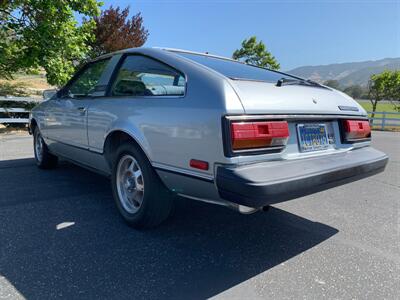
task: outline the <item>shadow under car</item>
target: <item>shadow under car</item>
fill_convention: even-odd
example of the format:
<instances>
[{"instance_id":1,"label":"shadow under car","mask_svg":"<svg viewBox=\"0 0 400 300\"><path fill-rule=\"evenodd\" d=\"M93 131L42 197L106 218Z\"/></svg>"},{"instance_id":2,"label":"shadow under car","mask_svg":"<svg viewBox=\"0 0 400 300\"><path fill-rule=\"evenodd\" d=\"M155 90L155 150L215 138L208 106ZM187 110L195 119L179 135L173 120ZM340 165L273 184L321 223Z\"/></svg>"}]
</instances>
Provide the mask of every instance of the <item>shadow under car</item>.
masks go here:
<instances>
[{"instance_id":1,"label":"shadow under car","mask_svg":"<svg viewBox=\"0 0 400 300\"><path fill-rule=\"evenodd\" d=\"M167 222L155 229L144 231L136 231L125 225L114 206L108 179L67 163L54 170L45 171L37 169L33 159L0 161L0 274L20 293L28 299L73 298L91 299L95 298L200 299L211 297L276 266L328 239L339 231L334 228L315 222L273 207L266 213L243 215L225 208L181 198L177 199L174 214Z\"/></svg>"}]
</instances>

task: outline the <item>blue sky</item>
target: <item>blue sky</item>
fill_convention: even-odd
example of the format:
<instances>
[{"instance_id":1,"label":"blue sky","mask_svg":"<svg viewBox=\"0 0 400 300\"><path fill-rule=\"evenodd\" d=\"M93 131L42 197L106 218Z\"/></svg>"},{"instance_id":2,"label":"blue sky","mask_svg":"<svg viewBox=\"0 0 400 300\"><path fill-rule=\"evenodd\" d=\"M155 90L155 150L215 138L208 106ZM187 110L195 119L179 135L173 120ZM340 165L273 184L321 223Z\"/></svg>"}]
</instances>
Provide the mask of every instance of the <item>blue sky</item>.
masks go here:
<instances>
[{"instance_id":1,"label":"blue sky","mask_svg":"<svg viewBox=\"0 0 400 300\"><path fill-rule=\"evenodd\" d=\"M201 1L191 0L184 1L180 0L123 0L115 1L103 0L105 9L111 5L123 7L130 5L131 14L141 12L144 19L144 23L150 34L145 46L160 46L210 52L217 55L230 56L239 47L242 40L252 35L256 36L264 42L281 64L281 70L288 70L300 66L381 59L387 57L400 57L400 0L382 1L330 0L308 1L229 0L205 0Z\"/></svg>"}]
</instances>

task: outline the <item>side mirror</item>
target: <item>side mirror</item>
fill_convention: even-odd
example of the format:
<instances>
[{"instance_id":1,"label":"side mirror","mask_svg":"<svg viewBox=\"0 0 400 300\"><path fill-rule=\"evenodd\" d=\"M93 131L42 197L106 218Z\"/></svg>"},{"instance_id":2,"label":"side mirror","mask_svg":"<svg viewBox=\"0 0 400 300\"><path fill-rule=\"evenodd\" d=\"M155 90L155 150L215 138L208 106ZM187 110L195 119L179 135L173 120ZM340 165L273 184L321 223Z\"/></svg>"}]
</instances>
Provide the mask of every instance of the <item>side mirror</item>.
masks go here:
<instances>
[{"instance_id":1,"label":"side mirror","mask_svg":"<svg viewBox=\"0 0 400 300\"><path fill-rule=\"evenodd\" d=\"M55 89L47 89L49 90L44 90L43 93L43 98L44 100L48 100L52 98L57 92L59 90Z\"/></svg>"}]
</instances>

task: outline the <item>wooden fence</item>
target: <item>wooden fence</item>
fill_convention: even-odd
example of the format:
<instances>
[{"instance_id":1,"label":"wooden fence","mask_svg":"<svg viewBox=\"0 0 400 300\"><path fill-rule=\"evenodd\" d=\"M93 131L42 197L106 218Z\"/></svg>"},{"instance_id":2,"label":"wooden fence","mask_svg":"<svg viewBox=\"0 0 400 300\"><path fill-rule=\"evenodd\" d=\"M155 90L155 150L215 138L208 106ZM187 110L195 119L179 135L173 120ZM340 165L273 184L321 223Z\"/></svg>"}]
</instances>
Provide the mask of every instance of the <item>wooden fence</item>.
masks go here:
<instances>
[{"instance_id":1,"label":"wooden fence","mask_svg":"<svg viewBox=\"0 0 400 300\"><path fill-rule=\"evenodd\" d=\"M27 124L29 121L29 116L30 110L25 108L27 106L32 106L39 103L44 100L41 99L26 97L0 97L0 124Z\"/></svg>"},{"instance_id":2,"label":"wooden fence","mask_svg":"<svg viewBox=\"0 0 400 300\"><path fill-rule=\"evenodd\" d=\"M372 116L371 118L372 112L368 111L371 126L375 129L386 130L400 130L400 112L376 112L375 111L373 119Z\"/></svg>"}]
</instances>

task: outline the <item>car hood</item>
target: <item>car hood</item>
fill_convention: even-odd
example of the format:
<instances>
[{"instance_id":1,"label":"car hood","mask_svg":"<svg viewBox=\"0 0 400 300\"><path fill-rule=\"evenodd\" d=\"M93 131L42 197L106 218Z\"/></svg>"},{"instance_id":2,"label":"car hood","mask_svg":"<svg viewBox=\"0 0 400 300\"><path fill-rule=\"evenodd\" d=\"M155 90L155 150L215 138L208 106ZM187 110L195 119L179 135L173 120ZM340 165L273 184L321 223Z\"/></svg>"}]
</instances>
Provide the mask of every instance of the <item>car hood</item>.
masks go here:
<instances>
[{"instance_id":1,"label":"car hood","mask_svg":"<svg viewBox=\"0 0 400 300\"><path fill-rule=\"evenodd\" d=\"M339 91L332 89L311 86L295 85L286 85L279 87L272 83L234 80L230 80L231 84L239 97L246 114L261 114L272 113L281 114L292 113L305 114L335 114L358 115L366 115L365 110L355 101L350 97Z\"/></svg>"}]
</instances>

